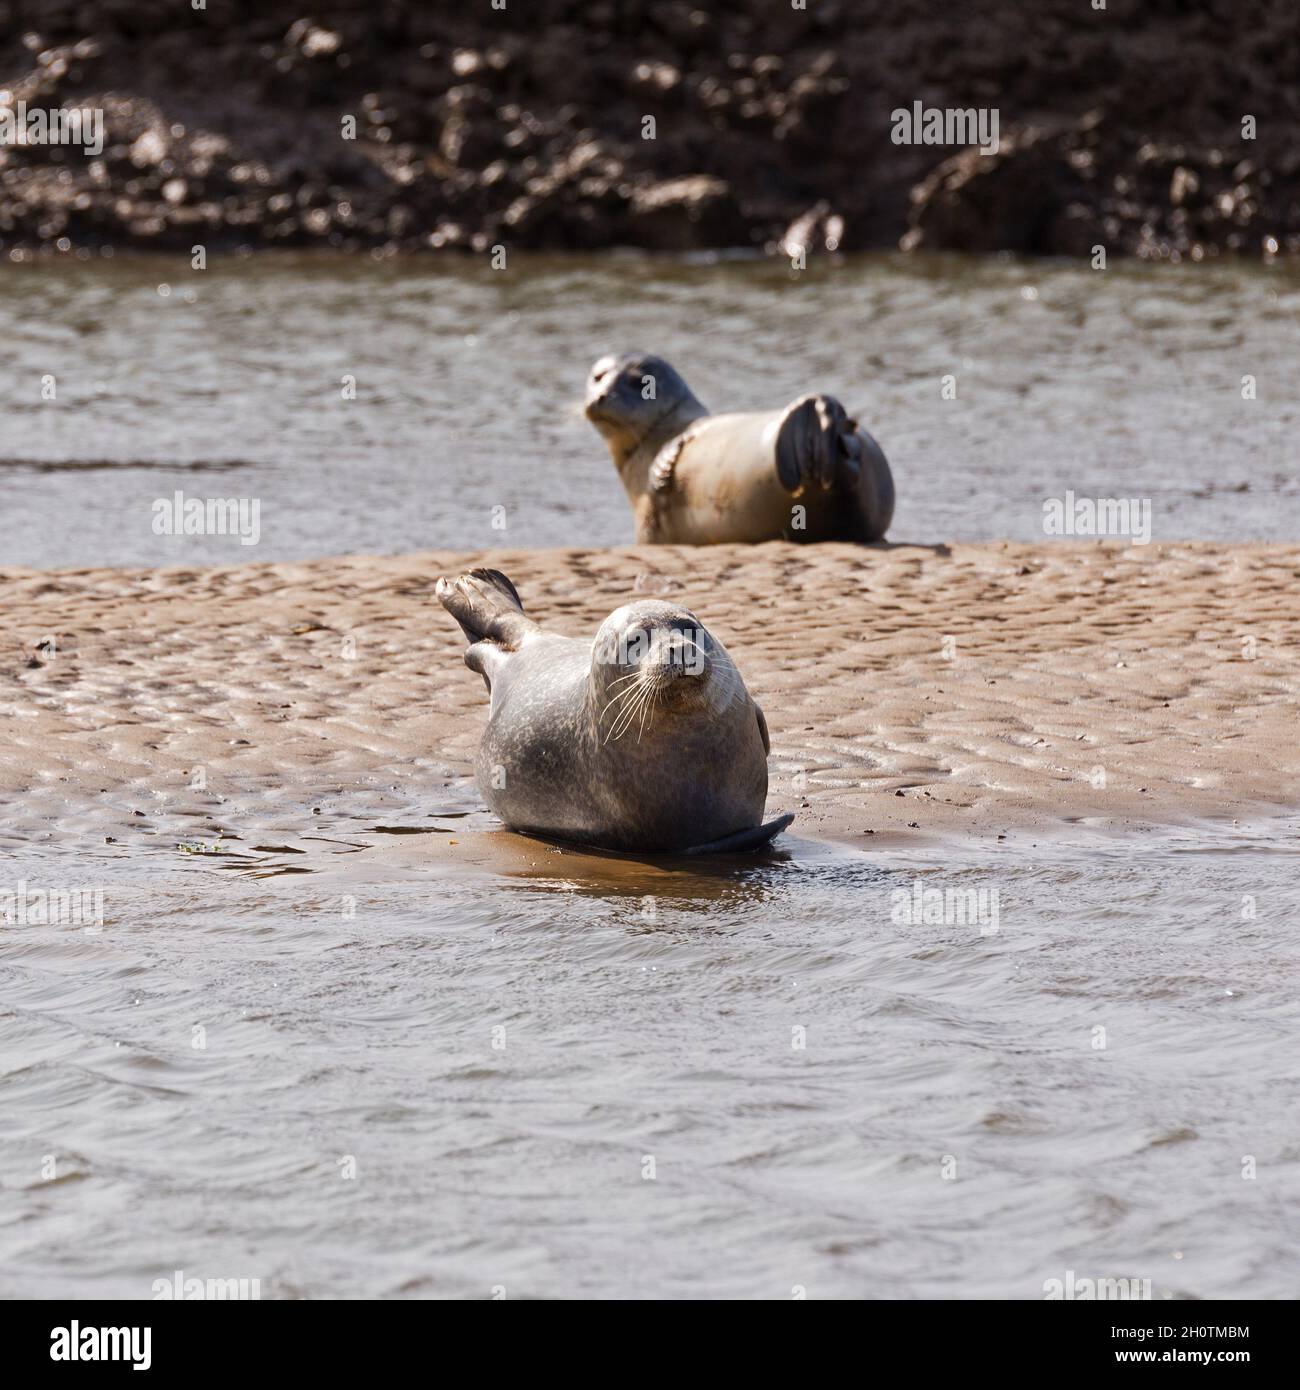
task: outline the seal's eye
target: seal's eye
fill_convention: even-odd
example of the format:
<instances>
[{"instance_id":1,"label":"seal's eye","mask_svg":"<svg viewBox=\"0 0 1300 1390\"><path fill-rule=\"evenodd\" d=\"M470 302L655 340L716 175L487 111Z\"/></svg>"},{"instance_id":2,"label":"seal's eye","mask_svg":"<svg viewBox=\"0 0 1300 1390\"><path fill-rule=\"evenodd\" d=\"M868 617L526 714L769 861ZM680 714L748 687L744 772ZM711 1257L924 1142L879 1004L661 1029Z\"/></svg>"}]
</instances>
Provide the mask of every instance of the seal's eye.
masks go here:
<instances>
[{"instance_id":1,"label":"seal's eye","mask_svg":"<svg viewBox=\"0 0 1300 1390\"><path fill-rule=\"evenodd\" d=\"M655 637L654 630L646 627L638 627L630 630L623 635L619 657L621 665L634 666L645 660L652 653Z\"/></svg>"}]
</instances>

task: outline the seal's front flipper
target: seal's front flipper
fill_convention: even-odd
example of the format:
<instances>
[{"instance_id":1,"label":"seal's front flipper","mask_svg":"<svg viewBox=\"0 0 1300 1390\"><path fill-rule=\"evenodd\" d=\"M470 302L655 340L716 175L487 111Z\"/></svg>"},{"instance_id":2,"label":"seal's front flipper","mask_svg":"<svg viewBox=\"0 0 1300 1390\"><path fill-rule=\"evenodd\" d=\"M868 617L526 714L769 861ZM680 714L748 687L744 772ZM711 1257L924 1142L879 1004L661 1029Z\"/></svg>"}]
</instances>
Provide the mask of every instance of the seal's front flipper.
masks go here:
<instances>
[{"instance_id":1,"label":"seal's front flipper","mask_svg":"<svg viewBox=\"0 0 1300 1390\"><path fill-rule=\"evenodd\" d=\"M789 826L795 817L792 813L783 813L772 821L699 846L694 846L683 852L688 855L699 855L747 851L760 848Z\"/></svg>"},{"instance_id":2,"label":"seal's front flipper","mask_svg":"<svg viewBox=\"0 0 1300 1390\"><path fill-rule=\"evenodd\" d=\"M494 677L499 667L509 660L508 653L500 646L489 639L471 644L465 654L465 664L471 670L481 674L484 678L488 691L492 690Z\"/></svg>"},{"instance_id":3,"label":"seal's front flipper","mask_svg":"<svg viewBox=\"0 0 1300 1390\"><path fill-rule=\"evenodd\" d=\"M451 581L439 577L435 591L438 598L456 620L471 644L491 642L505 650L516 650L527 636L538 630L538 625L524 614L518 594L510 580L498 570L479 567ZM475 649L472 645L466 659L471 669L482 670L482 665L468 659Z\"/></svg>"}]
</instances>

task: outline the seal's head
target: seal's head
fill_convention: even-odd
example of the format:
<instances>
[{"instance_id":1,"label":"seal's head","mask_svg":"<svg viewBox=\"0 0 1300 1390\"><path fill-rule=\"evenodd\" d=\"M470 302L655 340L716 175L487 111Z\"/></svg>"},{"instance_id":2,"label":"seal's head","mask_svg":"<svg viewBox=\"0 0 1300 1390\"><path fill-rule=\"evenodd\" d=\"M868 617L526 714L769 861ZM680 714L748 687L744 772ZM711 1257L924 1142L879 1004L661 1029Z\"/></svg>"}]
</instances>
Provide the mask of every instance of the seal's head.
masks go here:
<instances>
[{"instance_id":1,"label":"seal's head","mask_svg":"<svg viewBox=\"0 0 1300 1390\"><path fill-rule=\"evenodd\" d=\"M660 356L635 352L601 357L593 366L587 381L585 413L605 439L618 465L642 444L659 426L673 424L682 416L679 428L706 412L677 371Z\"/></svg>"},{"instance_id":2,"label":"seal's head","mask_svg":"<svg viewBox=\"0 0 1300 1390\"><path fill-rule=\"evenodd\" d=\"M707 718L720 713L743 687L727 650L684 607L659 600L642 600L618 608L601 624L593 648L590 685L603 740L607 743L633 731L638 738L662 719L696 716Z\"/></svg>"}]
</instances>

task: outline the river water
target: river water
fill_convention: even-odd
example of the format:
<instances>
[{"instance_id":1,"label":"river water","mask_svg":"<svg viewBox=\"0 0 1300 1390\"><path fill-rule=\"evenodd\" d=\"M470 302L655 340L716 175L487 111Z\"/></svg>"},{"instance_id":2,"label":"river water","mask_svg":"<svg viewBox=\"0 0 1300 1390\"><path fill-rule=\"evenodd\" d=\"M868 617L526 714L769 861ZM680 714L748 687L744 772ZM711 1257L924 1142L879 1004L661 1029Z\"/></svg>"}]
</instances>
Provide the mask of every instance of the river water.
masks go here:
<instances>
[{"instance_id":1,"label":"river water","mask_svg":"<svg viewBox=\"0 0 1300 1390\"><path fill-rule=\"evenodd\" d=\"M1153 1297L1296 1297L1300 1282L1293 1241L1300 1180L1296 999L1300 980L1300 822L1283 820L1122 840L1095 835L1056 845L1015 833L1000 848L855 852L789 835L770 853L726 862L652 865L564 851L491 830L483 812L381 813L339 800L304 830L294 813L243 813L243 838L176 849L182 829L151 818L110 845L75 824L41 847L3 836L9 881L102 889L102 924L23 925L0 934L0 1169L0 1295L149 1297L160 1278L256 1279L262 1297L869 1297L1042 1298L1051 1280L1134 1279ZM911 912L922 889L975 890L971 911Z\"/></svg>"},{"instance_id":2,"label":"river water","mask_svg":"<svg viewBox=\"0 0 1300 1390\"><path fill-rule=\"evenodd\" d=\"M1 892L99 891L93 919L0 925L0 1295L151 1297L156 1280L254 1278L263 1297L1042 1297L1053 1280L1133 1279L1159 1297L1295 1297L1299 1292L1300 1064L1295 1044L1300 957L1300 824L1292 818L1113 837L1083 826L1067 837L852 850L791 834L762 856L683 866L579 854L500 833L468 791L381 801L353 787L324 802L250 787L223 806L221 844L196 823L57 787L58 815L15 800L0 815ZM1281 267L1153 268L873 259L792 273L771 263L531 259L500 273L468 264L260 257L193 270L162 259L6 267L0 369L9 406L0 472L1 564L81 566L294 558L328 553L627 542L627 505L578 403L588 362L630 343L667 354L715 409L776 404L814 386L840 394L885 444L900 484L895 539L1037 538L1047 496L1149 496L1155 537L1295 538L1299 278ZM261 499L261 542L153 535L150 504L174 492ZM911 917L917 888L975 891L976 920L952 906Z\"/></svg>"},{"instance_id":3,"label":"river water","mask_svg":"<svg viewBox=\"0 0 1300 1390\"><path fill-rule=\"evenodd\" d=\"M579 411L587 367L606 351L635 346L667 355L713 411L776 407L811 389L835 393L879 437L896 473L899 502L891 540L925 541L1041 538L1046 498L1149 497L1155 539L1274 539L1294 537L1300 506L1300 272L1278 264L1165 268L884 257L817 265L802 273L762 259L693 264L631 257L516 258L501 272L468 260L389 261L267 255L212 261L203 272L168 257L8 265L0 305L0 375L8 405L0 469L0 564L52 565L193 563L451 548L602 546L632 539L630 511L602 443ZM190 497L239 497L260 502L260 539L155 536L152 504L179 491Z\"/></svg>"}]
</instances>

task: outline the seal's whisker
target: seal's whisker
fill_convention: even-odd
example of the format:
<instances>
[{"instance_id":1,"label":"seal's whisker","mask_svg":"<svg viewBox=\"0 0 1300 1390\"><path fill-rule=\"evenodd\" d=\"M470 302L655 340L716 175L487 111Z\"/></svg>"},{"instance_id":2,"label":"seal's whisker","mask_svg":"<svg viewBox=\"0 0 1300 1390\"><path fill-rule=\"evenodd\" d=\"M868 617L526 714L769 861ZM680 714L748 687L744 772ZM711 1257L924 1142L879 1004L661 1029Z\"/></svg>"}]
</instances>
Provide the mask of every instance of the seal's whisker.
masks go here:
<instances>
[{"instance_id":1,"label":"seal's whisker","mask_svg":"<svg viewBox=\"0 0 1300 1390\"><path fill-rule=\"evenodd\" d=\"M634 696L615 712L615 716L610 731L613 736L617 737L629 718L634 715L637 704L636 689L628 694Z\"/></svg>"},{"instance_id":2,"label":"seal's whisker","mask_svg":"<svg viewBox=\"0 0 1300 1390\"><path fill-rule=\"evenodd\" d=\"M622 736L631 722L631 717L636 713L634 704L621 714L619 719L611 729L605 740L606 743L613 741L617 742Z\"/></svg>"},{"instance_id":3,"label":"seal's whisker","mask_svg":"<svg viewBox=\"0 0 1300 1390\"><path fill-rule=\"evenodd\" d=\"M613 709L626 697L635 693L638 686L631 684L617 695L606 701L599 716L598 723L602 723L606 715ZM640 678L641 673L637 672L629 676L621 678L611 686L628 682L634 682Z\"/></svg>"},{"instance_id":4,"label":"seal's whisker","mask_svg":"<svg viewBox=\"0 0 1300 1390\"><path fill-rule=\"evenodd\" d=\"M610 683L608 687L608 692L612 692L620 686L626 686L635 682L640 676L639 671L627 676L622 677Z\"/></svg>"},{"instance_id":5,"label":"seal's whisker","mask_svg":"<svg viewBox=\"0 0 1300 1390\"><path fill-rule=\"evenodd\" d=\"M627 706L624 707L616 712L615 716L605 740L607 742L618 737L620 724L622 723L626 712Z\"/></svg>"},{"instance_id":6,"label":"seal's whisker","mask_svg":"<svg viewBox=\"0 0 1300 1390\"><path fill-rule=\"evenodd\" d=\"M647 703L654 697L656 689L654 683L648 682L641 687L639 697L636 701L632 702L628 708L627 717L623 722L621 732L626 732L630 727L633 721L637 719L645 709Z\"/></svg>"},{"instance_id":7,"label":"seal's whisker","mask_svg":"<svg viewBox=\"0 0 1300 1390\"><path fill-rule=\"evenodd\" d=\"M638 744L645 729L647 715L650 716L651 729L653 730L653 712L659 696L660 690L664 687L664 683L660 682L652 686L651 696L648 702L644 703L640 723L638 729Z\"/></svg>"},{"instance_id":8,"label":"seal's whisker","mask_svg":"<svg viewBox=\"0 0 1300 1390\"><path fill-rule=\"evenodd\" d=\"M650 697L647 689L641 695L637 702L630 710L628 717L623 724L620 735L629 731L632 723L636 721L640 711L644 708L646 700Z\"/></svg>"},{"instance_id":9,"label":"seal's whisker","mask_svg":"<svg viewBox=\"0 0 1300 1390\"><path fill-rule=\"evenodd\" d=\"M638 701L633 714L638 724L638 733L637 740L639 744L644 725L646 710L651 705L657 696L658 682L648 681L645 686L642 698Z\"/></svg>"},{"instance_id":10,"label":"seal's whisker","mask_svg":"<svg viewBox=\"0 0 1300 1390\"><path fill-rule=\"evenodd\" d=\"M607 708L623 700L624 696L631 695L632 697L618 712L610 731L605 740L607 744L611 739L618 740L630 725L638 710L640 701L645 698L646 687L644 681L642 683L630 686L611 702Z\"/></svg>"},{"instance_id":11,"label":"seal's whisker","mask_svg":"<svg viewBox=\"0 0 1300 1390\"><path fill-rule=\"evenodd\" d=\"M621 732L626 732L633 720L639 718L638 743L644 726L646 712L657 700L659 692L667 683L662 677L650 677L642 684L640 698L632 703L628 711L628 717L621 725Z\"/></svg>"},{"instance_id":12,"label":"seal's whisker","mask_svg":"<svg viewBox=\"0 0 1300 1390\"><path fill-rule=\"evenodd\" d=\"M598 723L605 724L605 716L610 713L615 712L625 697L634 693L629 688L614 697L601 705L601 717L599 717Z\"/></svg>"}]
</instances>

